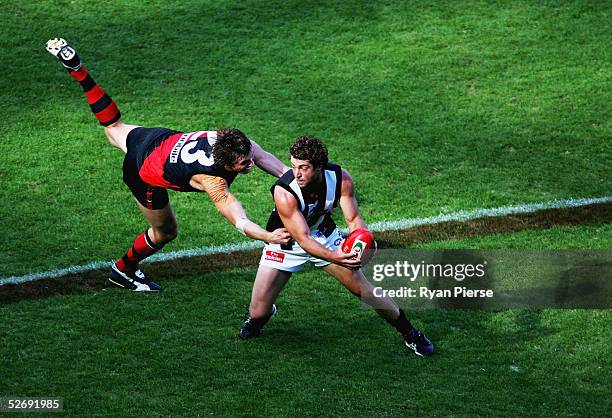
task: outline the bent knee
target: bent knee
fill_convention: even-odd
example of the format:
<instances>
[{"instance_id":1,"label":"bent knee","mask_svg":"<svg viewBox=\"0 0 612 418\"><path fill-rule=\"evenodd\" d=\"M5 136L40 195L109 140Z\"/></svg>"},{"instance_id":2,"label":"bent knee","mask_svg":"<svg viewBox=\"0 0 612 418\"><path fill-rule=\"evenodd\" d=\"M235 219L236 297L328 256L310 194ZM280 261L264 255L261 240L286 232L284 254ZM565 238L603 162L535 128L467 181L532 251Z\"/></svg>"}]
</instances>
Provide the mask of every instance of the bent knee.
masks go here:
<instances>
[{"instance_id":1,"label":"bent knee","mask_svg":"<svg viewBox=\"0 0 612 418\"><path fill-rule=\"evenodd\" d=\"M175 222L164 226L160 228L153 228L153 239L156 244L160 245L164 245L175 239L178 235L178 227Z\"/></svg>"},{"instance_id":2,"label":"bent knee","mask_svg":"<svg viewBox=\"0 0 612 418\"><path fill-rule=\"evenodd\" d=\"M178 235L178 227L176 223L173 224L167 227L162 230L163 239L165 242L169 242L175 239Z\"/></svg>"}]
</instances>

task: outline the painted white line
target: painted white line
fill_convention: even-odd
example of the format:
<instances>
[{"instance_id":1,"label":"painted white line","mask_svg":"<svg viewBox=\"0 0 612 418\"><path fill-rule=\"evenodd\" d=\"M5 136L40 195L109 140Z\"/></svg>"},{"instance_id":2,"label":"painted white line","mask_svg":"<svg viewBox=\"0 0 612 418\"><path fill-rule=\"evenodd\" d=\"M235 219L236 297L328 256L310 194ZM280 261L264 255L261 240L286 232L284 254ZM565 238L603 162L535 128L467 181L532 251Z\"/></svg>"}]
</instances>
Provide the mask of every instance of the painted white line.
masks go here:
<instances>
[{"instance_id":1,"label":"painted white line","mask_svg":"<svg viewBox=\"0 0 612 418\"><path fill-rule=\"evenodd\" d=\"M548 209L562 209L597 204L612 203L612 195L595 198L586 198L555 200L541 203L517 205L486 209L482 208L469 211L462 211L429 217L401 219L394 221L386 221L369 224L369 228L374 232L406 229L423 225L429 225L455 221L463 221L491 217L530 213ZM248 241L218 246L205 247L155 254L147 259L144 263L167 261L176 259L235 252L254 249L264 247L260 241ZM80 273L109 268L111 261L97 261L91 263L43 272L0 278L0 285L25 283L38 280L62 277L71 274Z\"/></svg>"},{"instance_id":2,"label":"painted white line","mask_svg":"<svg viewBox=\"0 0 612 418\"><path fill-rule=\"evenodd\" d=\"M184 250L180 250L172 252L155 254L143 261L143 263L166 261L175 259L209 255L247 250L263 247L263 243L258 241L243 242L218 246L204 247ZM52 270L44 272L34 273L18 276L13 276L0 278L0 286L7 284L16 284L45 279L49 279L61 277L71 274L83 273L101 269L110 269L113 260L106 261L98 261L82 265L73 266L65 268Z\"/></svg>"},{"instance_id":3,"label":"painted white line","mask_svg":"<svg viewBox=\"0 0 612 418\"><path fill-rule=\"evenodd\" d=\"M469 211L463 211L422 218L411 218L394 221L386 221L370 224L369 228L374 232L406 229L417 226L436 224L454 221L464 221L482 218L493 217L530 213L548 209L561 209L585 206L593 204L600 204L612 202L612 196L606 196L597 198L584 198L560 200L555 200L541 203L516 205L487 209L477 209Z\"/></svg>"}]
</instances>

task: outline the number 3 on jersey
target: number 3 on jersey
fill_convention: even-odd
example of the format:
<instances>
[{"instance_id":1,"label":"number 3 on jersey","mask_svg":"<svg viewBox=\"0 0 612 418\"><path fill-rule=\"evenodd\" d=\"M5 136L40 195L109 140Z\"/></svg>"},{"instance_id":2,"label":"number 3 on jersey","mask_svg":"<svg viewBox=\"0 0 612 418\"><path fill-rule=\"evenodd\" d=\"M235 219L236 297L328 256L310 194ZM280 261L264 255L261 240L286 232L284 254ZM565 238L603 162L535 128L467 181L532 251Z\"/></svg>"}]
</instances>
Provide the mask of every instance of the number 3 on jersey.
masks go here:
<instances>
[{"instance_id":1,"label":"number 3 on jersey","mask_svg":"<svg viewBox=\"0 0 612 418\"><path fill-rule=\"evenodd\" d=\"M199 141L195 140L186 143L182 148L180 154L181 159L184 163L189 164L196 162L204 166L211 166L214 164L214 160L212 154L209 157L204 150L198 150L192 153L190 151L197 147Z\"/></svg>"}]
</instances>

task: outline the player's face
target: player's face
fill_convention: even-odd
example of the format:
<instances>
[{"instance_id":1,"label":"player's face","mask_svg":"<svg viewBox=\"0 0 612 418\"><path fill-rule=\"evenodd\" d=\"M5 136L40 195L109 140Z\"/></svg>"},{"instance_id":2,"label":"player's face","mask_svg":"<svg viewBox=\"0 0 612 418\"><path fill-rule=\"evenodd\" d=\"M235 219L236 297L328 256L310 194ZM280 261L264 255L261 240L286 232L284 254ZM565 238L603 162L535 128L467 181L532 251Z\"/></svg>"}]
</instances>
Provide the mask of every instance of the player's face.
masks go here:
<instances>
[{"instance_id":1,"label":"player's face","mask_svg":"<svg viewBox=\"0 0 612 418\"><path fill-rule=\"evenodd\" d=\"M243 174L247 174L251 172L254 166L253 151L251 151L249 155L240 157L235 162L234 166L230 167L225 167L232 171L237 172Z\"/></svg>"},{"instance_id":2,"label":"player's face","mask_svg":"<svg viewBox=\"0 0 612 418\"><path fill-rule=\"evenodd\" d=\"M300 160L295 158L291 155L291 167L295 178L300 188L306 187L310 184L319 180L320 179L321 171L320 169L315 169L313 165L307 160Z\"/></svg>"}]
</instances>

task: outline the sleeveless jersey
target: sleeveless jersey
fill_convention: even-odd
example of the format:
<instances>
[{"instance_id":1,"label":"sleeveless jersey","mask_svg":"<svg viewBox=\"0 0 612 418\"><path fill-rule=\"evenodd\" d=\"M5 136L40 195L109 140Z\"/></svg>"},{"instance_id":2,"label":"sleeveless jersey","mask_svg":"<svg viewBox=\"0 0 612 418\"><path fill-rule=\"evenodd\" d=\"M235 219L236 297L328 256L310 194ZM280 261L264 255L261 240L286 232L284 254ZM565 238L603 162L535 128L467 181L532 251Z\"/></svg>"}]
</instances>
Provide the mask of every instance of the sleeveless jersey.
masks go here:
<instances>
[{"instance_id":1,"label":"sleeveless jersey","mask_svg":"<svg viewBox=\"0 0 612 418\"><path fill-rule=\"evenodd\" d=\"M199 191L188 184L195 174L205 174L224 178L229 186L239 173L228 171L224 168L214 163L213 152L213 146L217 139L217 131L201 131L185 133L168 130L163 135L149 139L149 144L139 144L141 151L137 157L137 163L139 174L143 181L152 186L162 187L184 192Z\"/></svg>"},{"instance_id":2,"label":"sleeveless jersey","mask_svg":"<svg viewBox=\"0 0 612 418\"><path fill-rule=\"evenodd\" d=\"M275 187L281 187L291 193L298 203L298 208L303 215L311 231L317 230L327 236L336 229L336 225L331 216L333 210L338 204L340 196L342 175L340 166L330 163L328 163L323 169L321 184L303 189L300 188L291 170L287 172L275 182L271 189L273 195ZM266 229L270 231L283 227L282 221L275 206L267 224Z\"/></svg>"}]
</instances>

